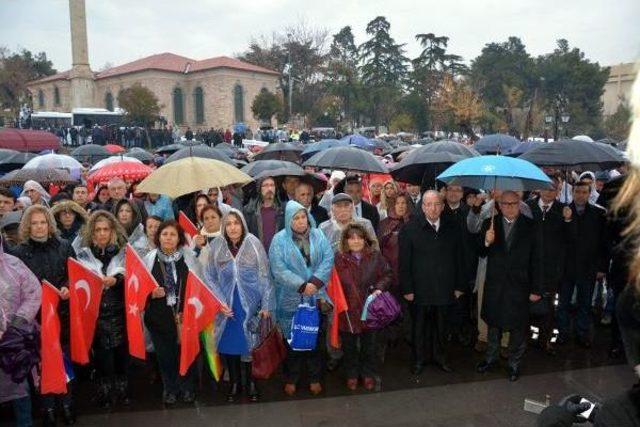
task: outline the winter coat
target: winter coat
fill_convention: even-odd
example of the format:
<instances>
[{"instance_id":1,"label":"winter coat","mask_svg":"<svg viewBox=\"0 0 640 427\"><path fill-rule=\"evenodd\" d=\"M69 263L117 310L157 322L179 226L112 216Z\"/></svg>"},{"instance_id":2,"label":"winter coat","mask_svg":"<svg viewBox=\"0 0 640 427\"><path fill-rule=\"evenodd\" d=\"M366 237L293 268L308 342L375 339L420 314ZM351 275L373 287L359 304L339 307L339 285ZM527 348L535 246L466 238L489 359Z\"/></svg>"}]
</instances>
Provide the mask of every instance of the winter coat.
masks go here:
<instances>
[{"instance_id":1,"label":"winter coat","mask_svg":"<svg viewBox=\"0 0 640 427\"><path fill-rule=\"evenodd\" d=\"M88 212L75 202L71 201L61 201L51 208L51 213L54 217L61 237L71 243L77 236L82 226L85 224L88 219ZM70 229L64 229L60 221L59 217L62 211L72 210L75 214L74 222Z\"/></svg>"},{"instance_id":2,"label":"winter coat","mask_svg":"<svg viewBox=\"0 0 640 427\"><path fill-rule=\"evenodd\" d=\"M260 198L254 198L249 201L243 210L244 216L249 232L255 236L262 242L264 241L263 237L262 226L261 211L262 203ZM283 210L281 205L275 204L274 206L276 210L276 230L279 231L283 229L285 225L285 219Z\"/></svg>"},{"instance_id":3,"label":"winter coat","mask_svg":"<svg viewBox=\"0 0 640 427\"><path fill-rule=\"evenodd\" d=\"M339 319L339 331L358 334L366 330L364 323L360 320L366 298L375 290L388 290L392 280L392 270L380 252L371 249L362 252L360 260L350 253L338 253L335 257L335 267L341 282L348 308L347 312L341 313Z\"/></svg>"},{"instance_id":4,"label":"winter coat","mask_svg":"<svg viewBox=\"0 0 640 427\"><path fill-rule=\"evenodd\" d=\"M269 250L269 260L274 281L276 297L276 318L281 327L285 337L290 335L291 321L302 298L300 291L302 286L314 278L316 282L320 282L326 285L329 279L334 260L332 247L321 230L311 226L312 220L308 214L310 228L309 232L310 248L310 263L308 264L293 240L293 232L291 228L291 223L294 216L300 210L307 212L302 205L294 201L289 201L286 206L285 213L285 228L275 235ZM313 301L311 297L306 297L307 301Z\"/></svg>"},{"instance_id":5,"label":"winter coat","mask_svg":"<svg viewBox=\"0 0 640 427\"><path fill-rule=\"evenodd\" d=\"M119 273L114 276L116 279L116 284L103 290L94 340L94 344L106 349L114 348L123 344L126 340L125 306L124 299L124 279L123 274ZM102 275L109 275L107 272L111 263L112 259L119 255L119 250L116 246L110 245L102 250L92 245L91 250L94 257L103 264L101 269Z\"/></svg>"},{"instance_id":6,"label":"winter coat","mask_svg":"<svg viewBox=\"0 0 640 427\"><path fill-rule=\"evenodd\" d=\"M570 281L595 282L597 272L608 272L608 260L606 234L606 211L601 207L587 203L583 215L578 215L574 202L569 205L572 210L572 219L570 225L570 233L566 263L566 278Z\"/></svg>"},{"instance_id":7,"label":"winter coat","mask_svg":"<svg viewBox=\"0 0 640 427\"><path fill-rule=\"evenodd\" d=\"M494 219L495 242L488 247L484 243L486 232L491 224L491 218L485 221L477 238L479 256L487 258L487 268L481 312L482 319L491 327L510 329L524 328L527 324L529 318L530 294L542 295L541 274L542 256L535 222L520 213L513 225L510 235L510 246L505 240L502 214L497 214Z\"/></svg>"},{"instance_id":8,"label":"winter coat","mask_svg":"<svg viewBox=\"0 0 640 427\"><path fill-rule=\"evenodd\" d=\"M5 253L0 245L0 295L0 342L7 328L14 325L18 325L22 328L26 327L31 328L35 326L35 319L41 304L41 285L37 278L19 258ZM18 399L29 395L29 386L27 380L17 384L12 381L10 376L0 369L0 403Z\"/></svg>"},{"instance_id":9,"label":"winter coat","mask_svg":"<svg viewBox=\"0 0 640 427\"><path fill-rule=\"evenodd\" d=\"M144 206L148 217L155 215L165 220L174 219L174 214L171 199L165 195L160 195L158 199L153 203L151 201L147 200L144 201Z\"/></svg>"},{"instance_id":10,"label":"winter coat","mask_svg":"<svg viewBox=\"0 0 640 427\"><path fill-rule=\"evenodd\" d=\"M399 294L398 290L400 284L399 281L399 245L398 238L400 230L406 225L406 220L403 218L388 216L380 222L378 238L379 243L382 254L392 270L391 290L397 295Z\"/></svg>"}]
</instances>

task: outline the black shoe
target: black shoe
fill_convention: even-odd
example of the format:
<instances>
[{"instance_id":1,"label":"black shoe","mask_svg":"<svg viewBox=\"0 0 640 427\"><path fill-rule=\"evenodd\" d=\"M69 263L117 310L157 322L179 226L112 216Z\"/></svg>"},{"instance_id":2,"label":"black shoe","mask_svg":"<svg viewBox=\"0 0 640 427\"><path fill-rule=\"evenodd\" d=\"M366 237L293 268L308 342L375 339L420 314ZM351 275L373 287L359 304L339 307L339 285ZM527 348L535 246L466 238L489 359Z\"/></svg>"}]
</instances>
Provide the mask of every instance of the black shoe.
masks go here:
<instances>
[{"instance_id":1,"label":"black shoe","mask_svg":"<svg viewBox=\"0 0 640 427\"><path fill-rule=\"evenodd\" d=\"M486 361L483 361L478 364L476 368L476 372L481 373L485 373L493 368L494 364Z\"/></svg>"},{"instance_id":2,"label":"black shoe","mask_svg":"<svg viewBox=\"0 0 640 427\"><path fill-rule=\"evenodd\" d=\"M112 404L112 387L110 381L106 380L101 380L98 388L96 400L98 405L101 409L107 409L111 408Z\"/></svg>"},{"instance_id":3,"label":"black shoe","mask_svg":"<svg viewBox=\"0 0 640 427\"><path fill-rule=\"evenodd\" d=\"M515 368L509 368L508 371L508 378L510 382L514 382L518 380L520 375L519 369Z\"/></svg>"},{"instance_id":4,"label":"black shoe","mask_svg":"<svg viewBox=\"0 0 640 427\"><path fill-rule=\"evenodd\" d=\"M227 395L227 402L229 403L233 403L237 402L240 398L241 389L241 385L237 383L233 383Z\"/></svg>"},{"instance_id":5,"label":"black shoe","mask_svg":"<svg viewBox=\"0 0 640 427\"><path fill-rule=\"evenodd\" d=\"M448 364L444 363L439 363L438 366L443 372L448 373L452 373L453 371L453 370Z\"/></svg>"},{"instance_id":6,"label":"black shoe","mask_svg":"<svg viewBox=\"0 0 640 427\"><path fill-rule=\"evenodd\" d=\"M327 371L332 372L337 370L339 366L340 362L340 359L330 358L328 359L326 367L327 367Z\"/></svg>"},{"instance_id":7,"label":"black shoe","mask_svg":"<svg viewBox=\"0 0 640 427\"><path fill-rule=\"evenodd\" d=\"M125 377L118 377L115 382L115 394L114 392L115 401L125 406L129 406L131 402L129 396L128 379Z\"/></svg>"},{"instance_id":8,"label":"black shoe","mask_svg":"<svg viewBox=\"0 0 640 427\"><path fill-rule=\"evenodd\" d=\"M66 425L71 425L75 424L76 420L76 416L74 411L72 407L68 405L63 405L62 410L63 423Z\"/></svg>"},{"instance_id":9,"label":"black shoe","mask_svg":"<svg viewBox=\"0 0 640 427\"><path fill-rule=\"evenodd\" d=\"M184 393L183 391L182 399L183 403L190 404L194 403L195 401L196 396L194 392L189 391L185 391Z\"/></svg>"},{"instance_id":10,"label":"black shoe","mask_svg":"<svg viewBox=\"0 0 640 427\"><path fill-rule=\"evenodd\" d=\"M172 406L176 404L177 402L177 397L175 394L171 393L164 393L163 398L163 402L165 406Z\"/></svg>"},{"instance_id":11,"label":"black shoe","mask_svg":"<svg viewBox=\"0 0 640 427\"><path fill-rule=\"evenodd\" d=\"M421 363L415 363L411 368L411 373L414 375L419 375L423 372L424 368L423 364Z\"/></svg>"},{"instance_id":12,"label":"black shoe","mask_svg":"<svg viewBox=\"0 0 640 427\"><path fill-rule=\"evenodd\" d=\"M259 393L256 385L254 381L250 380L248 383L247 390L247 395L249 399L250 402L258 402L259 400Z\"/></svg>"},{"instance_id":13,"label":"black shoe","mask_svg":"<svg viewBox=\"0 0 640 427\"><path fill-rule=\"evenodd\" d=\"M55 409L46 409L43 415L43 426L46 427L52 427L56 426L56 416Z\"/></svg>"}]
</instances>

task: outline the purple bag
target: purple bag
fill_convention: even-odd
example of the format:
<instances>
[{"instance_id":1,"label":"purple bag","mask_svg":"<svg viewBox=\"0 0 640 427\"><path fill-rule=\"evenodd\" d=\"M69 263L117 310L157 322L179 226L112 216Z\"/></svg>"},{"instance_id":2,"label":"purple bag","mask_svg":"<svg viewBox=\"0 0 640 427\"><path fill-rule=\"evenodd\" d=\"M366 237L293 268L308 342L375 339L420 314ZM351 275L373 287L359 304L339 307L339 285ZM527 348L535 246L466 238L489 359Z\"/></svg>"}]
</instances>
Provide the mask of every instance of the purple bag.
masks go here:
<instances>
[{"instance_id":1,"label":"purple bag","mask_svg":"<svg viewBox=\"0 0 640 427\"><path fill-rule=\"evenodd\" d=\"M383 329L399 317L401 313L401 306L392 294L385 291L373 299L367 308L365 324L368 329L375 330Z\"/></svg>"}]
</instances>

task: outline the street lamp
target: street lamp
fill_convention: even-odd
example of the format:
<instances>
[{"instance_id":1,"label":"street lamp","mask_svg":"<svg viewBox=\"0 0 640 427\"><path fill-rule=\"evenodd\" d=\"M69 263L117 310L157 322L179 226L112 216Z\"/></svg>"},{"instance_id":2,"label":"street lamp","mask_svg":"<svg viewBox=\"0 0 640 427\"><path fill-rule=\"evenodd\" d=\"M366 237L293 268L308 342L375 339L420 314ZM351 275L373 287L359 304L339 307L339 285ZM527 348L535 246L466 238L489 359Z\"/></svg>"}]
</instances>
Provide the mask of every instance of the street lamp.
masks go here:
<instances>
[{"instance_id":1,"label":"street lamp","mask_svg":"<svg viewBox=\"0 0 640 427\"><path fill-rule=\"evenodd\" d=\"M544 119L546 124L551 124L553 121L553 116L549 115L546 115Z\"/></svg>"},{"instance_id":2,"label":"street lamp","mask_svg":"<svg viewBox=\"0 0 640 427\"><path fill-rule=\"evenodd\" d=\"M565 130L565 136L568 137L568 128L567 124L570 120L570 115L566 112L565 112L561 115L561 119Z\"/></svg>"}]
</instances>

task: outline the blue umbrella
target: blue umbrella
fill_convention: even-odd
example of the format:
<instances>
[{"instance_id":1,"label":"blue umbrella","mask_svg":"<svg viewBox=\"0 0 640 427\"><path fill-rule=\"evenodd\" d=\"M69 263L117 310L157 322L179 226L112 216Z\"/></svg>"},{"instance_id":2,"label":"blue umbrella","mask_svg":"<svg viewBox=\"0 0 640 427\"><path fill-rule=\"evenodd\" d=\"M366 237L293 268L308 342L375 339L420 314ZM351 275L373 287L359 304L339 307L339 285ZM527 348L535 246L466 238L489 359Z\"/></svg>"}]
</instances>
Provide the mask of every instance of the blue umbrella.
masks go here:
<instances>
[{"instance_id":1,"label":"blue umbrella","mask_svg":"<svg viewBox=\"0 0 640 427\"><path fill-rule=\"evenodd\" d=\"M342 138L340 141L343 141L350 145L353 145L359 148L372 149L375 147L375 143L362 135L358 134L354 134L352 135L348 135Z\"/></svg>"},{"instance_id":2,"label":"blue umbrella","mask_svg":"<svg viewBox=\"0 0 640 427\"><path fill-rule=\"evenodd\" d=\"M478 189L494 189L520 191L526 191L549 188L551 187L552 182L541 169L529 162L521 159L495 155L468 158L458 162L451 166L436 178L448 184Z\"/></svg>"},{"instance_id":3,"label":"blue umbrella","mask_svg":"<svg viewBox=\"0 0 640 427\"><path fill-rule=\"evenodd\" d=\"M501 134L491 134L483 137L475 143L473 148L482 154L496 153L501 154L508 153L521 142L519 140L509 135Z\"/></svg>"},{"instance_id":4,"label":"blue umbrella","mask_svg":"<svg viewBox=\"0 0 640 427\"><path fill-rule=\"evenodd\" d=\"M540 145L545 143L538 141L526 141L521 143L520 143L511 149L507 154L513 157L517 157Z\"/></svg>"},{"instance_id":5,"label":"blue umbrella","mask_svg":"<svg viewBox=\"0 0 640 427\"><path fill-rule=\"evenodd\" d=\"M311 143L306 145L302 154L303 161L304 160L308 159L316 153L323 150L339 146L347 146L348 142L335 139L324 139L317 142Z\"/></svg>"}]
</instances>

